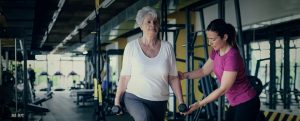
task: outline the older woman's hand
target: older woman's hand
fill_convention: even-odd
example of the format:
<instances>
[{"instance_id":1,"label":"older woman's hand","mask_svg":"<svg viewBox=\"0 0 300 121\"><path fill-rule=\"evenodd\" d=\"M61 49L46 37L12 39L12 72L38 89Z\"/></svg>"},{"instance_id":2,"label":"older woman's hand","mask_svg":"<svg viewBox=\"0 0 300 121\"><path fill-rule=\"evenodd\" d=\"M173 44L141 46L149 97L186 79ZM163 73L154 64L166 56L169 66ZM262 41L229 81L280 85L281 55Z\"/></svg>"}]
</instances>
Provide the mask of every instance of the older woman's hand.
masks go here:
<instances>
[{"instance_id":1,"label":"older woman's hand","mask_svg":"<svg viewBox=\"0 0 300 121\"><path fill-rule=\"evenodd\" d=\"M195 104L190 105L188 110L186 110L188 111L180 114L182 114L186 116L186 115L190 114L194 111L203 106L201 102L202 101L198 101L198 102L193 103Z\"/></svg>"}]
</instances>

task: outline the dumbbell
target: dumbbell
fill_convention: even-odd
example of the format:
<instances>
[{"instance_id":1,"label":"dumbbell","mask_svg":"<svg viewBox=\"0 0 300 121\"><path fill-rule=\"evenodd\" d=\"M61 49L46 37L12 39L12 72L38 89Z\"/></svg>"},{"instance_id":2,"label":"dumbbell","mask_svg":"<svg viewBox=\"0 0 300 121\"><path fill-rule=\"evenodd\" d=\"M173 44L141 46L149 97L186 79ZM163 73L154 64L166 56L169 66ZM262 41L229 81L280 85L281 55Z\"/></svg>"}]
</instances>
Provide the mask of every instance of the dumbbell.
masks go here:
<instances>
[{"instance_id":1,"label":"dumbbell","mask_svg":"<svg viewBox=\"0 0 300 121\"><path fill-rule=\"evenodd\" d=\"M179 113L180 112L186 112L187 111L187 107L186 104L182 103L178 106Z\"/></svg>"},{"instance_id":2,"label":"dumbbell","mask_svg":"<svg viewBox=\"0 0 300 121\"><path fill-rule=\"evenodd\" d=\"M117 105L114 105L111 109L112 113L115 114L119 114L121 111L121 107Z\"/></svg>"}]
</instances>

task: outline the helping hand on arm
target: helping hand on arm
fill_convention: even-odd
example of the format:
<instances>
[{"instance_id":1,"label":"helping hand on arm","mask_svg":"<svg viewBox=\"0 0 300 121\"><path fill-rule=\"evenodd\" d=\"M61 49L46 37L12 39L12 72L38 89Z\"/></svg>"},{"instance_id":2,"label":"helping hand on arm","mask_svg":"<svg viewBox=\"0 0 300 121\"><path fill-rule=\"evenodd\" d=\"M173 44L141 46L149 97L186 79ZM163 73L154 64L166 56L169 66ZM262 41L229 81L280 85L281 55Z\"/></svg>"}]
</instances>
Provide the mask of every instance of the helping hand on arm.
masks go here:
<instances>
[{"instance_id":1,"label":"helping hand on arm","mask_svg":"<svg viewBox=\"0 0 300 121\"><path fill-rule=\"evenodd\" d=\"M178 71L178 74L179 80L188 79L192 79L201 78L210 74L213 70L213 61L210 59L208 59L204 65L203 68L200 68L196 70L189 72L185 72L185 73Z\"/></svg>"},{"instance_id":2,"label":"helping hand on arm","mask_svg":"<svg viewBox=\"0 0 300 121\"><path fill-rule=\"evenodd\" d=\"M232 86L235 80L236 80L237 72L233 71L224 71L223 74L221 84L219 88L215 90L211 93L205 98L204 99L193 104L189 106L189 110L186 112L181 114L187 115L191 113L197 109L211 102L212 102L217 99L221 96L225 94Z\"/></svg>"}]
</instances>

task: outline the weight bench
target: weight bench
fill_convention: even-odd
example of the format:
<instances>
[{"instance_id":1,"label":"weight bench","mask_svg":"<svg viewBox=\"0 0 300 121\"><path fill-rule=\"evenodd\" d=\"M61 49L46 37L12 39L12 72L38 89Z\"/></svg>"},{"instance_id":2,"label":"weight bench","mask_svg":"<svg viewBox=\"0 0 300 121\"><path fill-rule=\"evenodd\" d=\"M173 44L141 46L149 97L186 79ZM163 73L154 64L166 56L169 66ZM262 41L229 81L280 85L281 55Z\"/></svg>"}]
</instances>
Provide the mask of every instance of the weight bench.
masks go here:
<instances>
[{"instance_id":1,"label":"weight bench","mask_svg":"<svg viewBox=\"0 0 300 121\"><path fill-rule=\"evenodd\" d=\"M51 111L49 109L42 107L38 105L32 104L27 104L27 108L30 109L28 110L34 113L45 113Z\"/></svg>"},{"instance_id":2,"label":"weight bench","mask_svg":"<svg viewBox=\"0 0 300 121\"><path fill-rule=\"evenodd\" d=\"M48 92L50 93L47 93L46 92L45 97L39 99L32 102L32 104L37 105L42 105L40 104L52 98L52 96L53 92Z\"/></svg>"}]
</instances>

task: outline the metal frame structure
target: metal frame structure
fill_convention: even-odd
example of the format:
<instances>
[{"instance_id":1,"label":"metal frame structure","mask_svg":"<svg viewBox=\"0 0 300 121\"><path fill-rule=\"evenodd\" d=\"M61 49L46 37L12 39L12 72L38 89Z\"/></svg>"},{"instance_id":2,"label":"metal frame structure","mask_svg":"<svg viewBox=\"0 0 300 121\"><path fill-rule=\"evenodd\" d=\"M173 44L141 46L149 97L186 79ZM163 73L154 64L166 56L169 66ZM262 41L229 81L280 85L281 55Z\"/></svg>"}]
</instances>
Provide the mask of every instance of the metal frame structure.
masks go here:
<instances>
[{"instance_id":1,"label":"metal frame structure","mask_svg":"<svg viewBox=\"0 0 300 121\"><path fill-rule=\"evenodd\" d=\"M269 90L268 94L269 93L268 97L269 101L268 104L269 102L269 108L272 109L276 109L276 98L277 100L276 91L277 91L276 86L276 58L275 60L276 56L276 37L274 32L271 32L270 35L270 39L269 37L270 41L270 77Z\"/></svg>"},{"instance_id":2,"label":"metal frame structure","mask_svg":"<svg viewBox=\"0 0 300 121\"><path fill-rule=\"evenodd\" d=\"M94 87L95 96L94 99L95 104L94 115L94 121L106 121L105 114L102 101L103 101L102 99L101 78L100 73L103 71L104 63L102 56L101 49L101 42L100 38L101 34L100 27L101 27L100 20L100 12L95 9L96 17L95 22L96 20L96 31L92 53L92 62L94 66L94 77L93 75L95 82L94 80L94 85L97 83Z\"/></svg>"},{"instance_id":3,"label":"metal frame structure","mask_svg":"<svg viewBox=\"0 0 300 121\"><path fill-rule=\"evenodd\" d=\"M284 37L284 88L283 97L284 105L284 109L290 109L291 97L290 79L290 54L289 56L290 52L290 45L289 47L290 42L290 38L287 32L286 34L285 32Z\"/></svg>"},{"instance_id":4,"label":"metal frame structure","mask_svg":"<svg viewBox=\"0 0 300 121\"><path fill-rule=\"evenodd\" d=\"M18 102L17 91L17 87L15 87L15 97L17 102L16 103L15 108L16 110L14 115L15 117L13 118L23 118L24 121L28 121L29 109L28 110L29 98L29 83L27 77L27 51L25 48L25 43L24 41L20 39L19 42L17 38L14 38L14 44L15 64L15 76L15 86L17 83L18 78L17 74L18 70L17 69L17 52L20 50L23 56L23 65L22 69L23 69L22 75L22 79L19 79L23 81L24 85L23 93L22 97L23 103L23 112L19 113L18 106L19 108ZM2 44L0 39L0 57L2 58ZM6 61L9 61L8 60L8 55L6 51ZM0 61L0 66L2 69L2 60L1 58ZM2 82L3 81L2 78L2 70L0 72L1 77L0 77ZM18 43L18 41L21 48L17 48ZM8 69L8 65L6 65L6 72ZM1 81L1 83L0 85L2 85L2 83ZM5 63L8 64L7 62Z\"/></svg>"},{"instance_id":5,"label":"metal frame structure","mask_svg":"<svg viewBox=\"0 0 300 121\"><path fill-rule=\"evenodd\" d=\"M107 73L106 71L107 81L107 85L104 86L106 86L106 90L108 91L105 92L107 97L109 94L109 90L108 92L109 88L110 76L110 59L109 59L111 55L123 55L124 49L109 49L111 50L107 50L106 53L106 63L105 67L106 65L106 69Z\"/></svg>"},{"instance_id":6,"label":"metal frame structure","mask_svg":"<svg viewBox=\"0 0 300 121\"><path fill-rule=\"evenodd\" d=\"M173 40L174 38L173 43L175 56L175 58L177 54L176 51L176 46L175 48L177 41L177 40L179 33L180 30L185 28L185 25L181 24L167 24L166 26L168 27L164 28L163 32L165 32L164 36L165 34L167 37L167 34L171 32L172 34L173 32ZM176 97L174 93L170 95L174 96L173 97L173 111L171 120L176 120L180 118L178 116L177 118L176 111ZM176 58L176 61L180 61L180 59Z\"/></svg>"}]
</instances>

